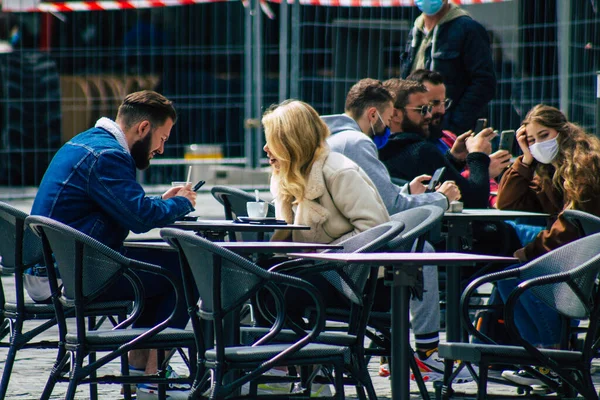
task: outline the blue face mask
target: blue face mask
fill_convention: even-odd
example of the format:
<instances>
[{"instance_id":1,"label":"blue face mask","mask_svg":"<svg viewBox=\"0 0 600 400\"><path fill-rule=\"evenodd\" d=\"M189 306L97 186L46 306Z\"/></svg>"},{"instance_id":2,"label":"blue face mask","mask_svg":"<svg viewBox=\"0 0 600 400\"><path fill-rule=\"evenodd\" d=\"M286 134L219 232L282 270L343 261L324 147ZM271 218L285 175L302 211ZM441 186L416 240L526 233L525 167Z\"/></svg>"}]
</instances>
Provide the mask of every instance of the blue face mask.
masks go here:
<instances>
[{"instance_id":1,"label":"blue face mask","mask_svg":"<svg viewBox=\"0 0 600 400\"><path fill-rule=\"evenodd\" d=\"M431 16L436 14L440 11L443 6L443 0L415 0L415 4L425 15Z\"/></svg>"},{"instance_id":2,"label":"blue face mask","mask_svg":"<svg viewBox=\"0 0 600 400\"><path fill-rule=\"evenodd\" d=\"M384 147L387 143L391 134L390 128L386 127L383 135L376 135L372 138L377 147L377 149L380 149Z\"/></svg>"},{"instance_id":3,"label":"blue face mask","mask_svg":"<svg viewBox=\"0 0 600 400\"><path fill-rule=\"evenodd\" d=\"M19 33L17 32L15 32L10 38L10 43L12 46L16 46L18 44L20 37Z\"/></svg>"}]
</instances>

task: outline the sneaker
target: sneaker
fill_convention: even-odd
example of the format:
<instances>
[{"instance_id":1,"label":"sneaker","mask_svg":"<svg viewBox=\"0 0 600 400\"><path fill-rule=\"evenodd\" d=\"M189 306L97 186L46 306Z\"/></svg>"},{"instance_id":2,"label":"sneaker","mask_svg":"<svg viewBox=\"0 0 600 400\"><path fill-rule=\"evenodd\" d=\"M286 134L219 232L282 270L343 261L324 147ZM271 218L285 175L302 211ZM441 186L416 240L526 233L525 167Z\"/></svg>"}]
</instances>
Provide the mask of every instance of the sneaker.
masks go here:
<instances>
[{"instance_id":1,"label":"sneaker","mask_svg":"<svg viewBox=\"0 0 600 400\"><path fill-rule=\"evenodd\" d=\"M267 383L262 383L258 384L257 389L257 394L265 395L268 394L290 394L293 390L294 386L293 386L292 382L271 382ZM279 369L271 369L263 375L278 376L287 376L287 372ZM249 394L249 389L250 383L247 383L242 386L241 390L241 394L245 395Z\"/></svg>"},{"instance_id":2,"label":"sneaker","mask_svg":"<svg viewBox=\"0 0 600 400\"><path fill-rule=\"evenodd\" d=\"M430 351L428 356L426 359L422 359L417 355L415 353L415 359L420 372L424 381L433 382L443 380L444 370L444 360L440 358L436 349ZM463 367L455 377L453 383L459 384L473 381L473 378L467 368ZM411 380L415 380L414 374L411 374ZM473 367L477 373L477 369L474 365Z\"/></svg>"},{"instance_id":3,"label":"sneaker","mask_svg":"<svg viewBox=\"0 0 600 400\"><path fill-rule=\"evenodd\" d=\"M313 383L311 386L311 391L310 396L311 398L324 397L332 397L333 395L329 384ZM306 389L302 386L300 382L294 383L294 388L292 392L294 394L303 393Z\"/></svg>"},{"instance_id":4,"label":"sneaker","mask_svg":"<svg viewBox=\"0 0 600 400\"><path fill-rule=\"evenodd\" d=\"M186 384L173 383L168 385L166 392L166 400L177 400L181 399L184 400L188 399L190 392L190 385ZM137 400L151 400L158 399L158 384L137 384ZM180 378L179 374L168 365L165 377L173 379Z\"/></svg>"},{"instance_id":5,"label":"sneaker","mask_svg":"<svg viewBox=\"0 0 600 400\"><path fill-rule=\"evenodd\" d=\"M502 372L501 376L507 380L520 385L529 386L548 386L545 382L524 370L514 371L510 370L506 370ZM552 371L546 368L536 367L537 370L545 376L558 383L560 382L558 375Z\"/></svg>"},{"instance_id":6,"label":"sneaker","mask_svg":"<svg viewBox=\"0 0 600 400\"><path fill-rule=\"evenodd\" d=\"M390 375L389 364L387 363L382 363L384 364L380 364L378 373L380 377L389 377Z\"/></svg>"}]
</instances>

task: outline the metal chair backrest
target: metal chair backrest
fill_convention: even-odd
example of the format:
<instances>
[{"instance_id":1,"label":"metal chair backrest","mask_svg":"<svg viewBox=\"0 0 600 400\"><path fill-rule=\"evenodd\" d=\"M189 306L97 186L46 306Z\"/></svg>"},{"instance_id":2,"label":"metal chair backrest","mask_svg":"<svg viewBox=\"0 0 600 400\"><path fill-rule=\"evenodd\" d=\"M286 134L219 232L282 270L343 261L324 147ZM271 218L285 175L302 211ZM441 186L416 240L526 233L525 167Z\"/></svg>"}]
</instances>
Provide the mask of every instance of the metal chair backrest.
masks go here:
<instances>
[{"instance_id":1,"label":"metal chair backrest","mask_svg":"<svg viewBox=\"0 0 600 400\"><path fill-rule=\"evenodd\" d=\"M531 288L532 293L546 304L568 318L583 319L588 318L591 308L595 306L592 301L597 275L600 271L600 234L593 234L562 246L520 267L518 279L523 281L547 275L564 273L572 276L569 281Z\"/></svg>"},{"instance_id":2,"label":"metal chair backrest","mask_svg":"<svg viewBox=\"0 0 600 400\"><path fill-rule=\"evenodd\" d=\"M404 222L405 228L401 235L388 243L387 248L395 252L411 252L415 241L420 240L415 251L421 251L426 237L431 236L435 237L438 236L442 219L445 211L440 207L432 205L426 205L406 210L392 215L390 220Z\"/></svg>"},{"instance_id":3,"label":"metal chair backrest","mask_svg":"<svg viewBox=\"0 0 600 400\"><path fill-rule=\"evenodd\" d=\"M579 231L581 237L589 235L600 232L600 217L592 214L577 210L565 210L563 214L566 220L577 227Z\"/></svg>"},{"instance_id":4,"label":"metal chair backrest","mask_svg":"<svg viewBox=\"0 0 600 400\"><path fill-rule=\"evenodd\" d=\"M225 218L228 220L232 220L240 216L245 217L247 214L246 203L256 201L255 196L252 195L242 190L233 187L225 186L214 186L211 190L213 197L224 206ZM267 217L275 217L275 207L269 203Z\"/></svg>"},{"instance_id":5,"label":"metal chair backrest","mask_svg":"<svg viewBox=\"0 0 600 400\"><path fill-rule=\"evenodd\" d=\"M120 278L131 261L122 255L87 235L58 221L46 217L36 216L29 216L26 223L42 237L42 242L46 252L46 240L52 255L57 260L55 264L63 283L62 293L65 301L69 302L86 304L92 300L110 285Z\"/></svg>"},{"instance_id":6,"label":"metal chair backrest","mask_svg":"<svg viewBox=\"0 0 600 400\"><path fill-rule=\"evenodd\" d=\"M378 251L403 232L404 227L404 223L396 221L391 221L366 230L339 243L344 249L338 249L328 250L325 252L338 253L365 253ZM355 264L351 264L343 267L334 271L327 271L323 272L323 276L343 295L356 304L362 304L362 295L367 281L372 271L372 267Z\"/></svg>"},{"instance_id":7,"label":"metal chair backrest","mask_svg":"<svg viewBox=\"0 0 600 400\"><path fill-rule=\"evenodd\" d=\"M6 203L0 202L0 255L2 259L3 272L18 272L22 273L23 268L33 265L42 260L42 248L41 241L30 230L25 228L24 222L28 214Z\"/></svg>"}]
</instances>

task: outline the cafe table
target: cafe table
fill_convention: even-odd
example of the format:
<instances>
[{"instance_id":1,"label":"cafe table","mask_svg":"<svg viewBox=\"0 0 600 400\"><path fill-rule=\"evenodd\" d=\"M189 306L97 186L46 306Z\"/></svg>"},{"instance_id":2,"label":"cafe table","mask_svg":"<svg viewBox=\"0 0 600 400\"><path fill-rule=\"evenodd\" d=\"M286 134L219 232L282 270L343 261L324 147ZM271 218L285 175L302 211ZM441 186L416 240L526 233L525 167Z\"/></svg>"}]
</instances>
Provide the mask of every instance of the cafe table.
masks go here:
<instances>
[{"instance_id":1,"label":"cafe table","mask_svg":"<svg viewBox=\"0 0 600 400\"><path fill-rule=\"evenodd\" d=\"M474 264L482 262L493 262L514 263L516 259L512 257L505 257L481 255L465 253L288 253L289 256L317 260L343 262L350 264L368 264L374 267L385 266L392 269L392 292L391 307L392 321L391 328L392 354L390 366L392 370L391 381L392 399L410 399L410 374L409 357L411 357L409 337L409 290L416 282L416 277L423 265L457 265Z\"/></svg>"},{"instance_id":2,"label":"cafe table","mask_svg":"<svg viewBox=\"0 0 600 400\"><path fill-rule=\"evenodd\" d=\"M338 249L343 249L342 245L316 243L288 242L254 242L213 242L234 252L241 254L265 254L286 253L298 251L316 251ZM163 250L168 251L178 251L164 241L125 241L125 247Z\"/></svg>"},{"instance_id":3,"label":"cafe table","mask_svg":"<svg viewBox=\"0 0 600 400\"><path fill-rule=\"evenodd\" d=\"M229 220L198 220L196 221L176 221L166 227L194 231L206 238L212 241L222 241L228 232L253 232L258 233L258 241L264 240L264 234L278 230L308 230L311 228L305 225L287 224L245 223L240 223Z\"/></svg>"},{"instance_id":4,"label":"cafe table","mask_svg":"<svg viewBox=\"0 0 600 400\"><path fill-rule=\"evenodd\" d=\"M472 227L472 223L476 221L481 222L490 222L512 220L519 218L539 218L543 224L550 214L513 210L500 210L493 208L488 209L463 209L462 213L445 212L443 219L446 223L447 227L446 248L447 252L467 251L471 249L473 236ZM456 342L461 341L462 326L460 316L461 276L460 265L456 265L452 268L447 268L446 275L447 279L446 292L446 340L449 342ZM515 258L514 263L519 262ZM467 244L462 244L464 240Z\"/></svg>"}]
</instances>

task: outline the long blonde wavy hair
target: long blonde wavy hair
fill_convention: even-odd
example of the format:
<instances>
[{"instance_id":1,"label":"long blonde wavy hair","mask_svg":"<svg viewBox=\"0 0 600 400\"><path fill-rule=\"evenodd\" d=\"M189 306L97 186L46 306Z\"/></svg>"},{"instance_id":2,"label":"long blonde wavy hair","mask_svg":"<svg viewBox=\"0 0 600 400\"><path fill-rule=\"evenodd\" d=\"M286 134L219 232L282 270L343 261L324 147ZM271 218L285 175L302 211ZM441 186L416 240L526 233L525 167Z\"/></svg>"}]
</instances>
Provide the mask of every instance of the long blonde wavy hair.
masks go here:
<instances>
[{"instance_id":1,"label":"long blonde wavy hair","mask_svg":"<svg viewBox=\"0 0 600 400\"><path fill-rule=\"evenodd\" d=\"M584 203L600 200L600 140L594 136L588 134L579 126L568 121L561 111L551 106L540 104L529 111L523 122L525 126L534 122L548 128L554 129L558 132L557 141L559 148L558 154L552 164L538 164L536 172L542 180L542 185L552 184L556 188L562 192L566 200L565 208L580 209Z\"/></svg>"},{"instance_id":2,"label":"long blonde wavy hair","mask_svg":"<svg viewBox=\"0 0 600 400\"><path fill-rule=\"evenodd\" d=\"M273 169L273 174L279 177L279 187L278 194L283 204L289 206L301 200L304 196L308 175L314 163L328 148L326 140L330 133L329 129L316 112L309 104L298 100L287 100L277 105L271 106L263 115L262 122L265 131L266 143L270 151L279 162L279 169Z\"/></svg>"}]
</instances>

